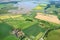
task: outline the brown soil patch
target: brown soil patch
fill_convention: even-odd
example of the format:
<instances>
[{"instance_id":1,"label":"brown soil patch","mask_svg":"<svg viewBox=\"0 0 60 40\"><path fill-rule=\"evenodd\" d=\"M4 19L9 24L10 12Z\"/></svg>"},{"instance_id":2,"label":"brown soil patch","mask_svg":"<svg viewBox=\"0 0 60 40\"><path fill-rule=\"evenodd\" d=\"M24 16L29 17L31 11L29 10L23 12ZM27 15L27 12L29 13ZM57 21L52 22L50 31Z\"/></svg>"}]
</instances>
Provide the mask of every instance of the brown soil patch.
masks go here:
<instances>
[{"instance_id":1,"label":"brown soil patch","mask_svg":"<svg viewBox=\"0 0 60 40\"><path fill-rule=\"evenodd\" d=\"M60 21L57 17L57 16L52 15L48 15L40 13L36 13L38 14L34 17L38 19L47 21L55 23L60 24Z\"/></svg>"}]
</instances>

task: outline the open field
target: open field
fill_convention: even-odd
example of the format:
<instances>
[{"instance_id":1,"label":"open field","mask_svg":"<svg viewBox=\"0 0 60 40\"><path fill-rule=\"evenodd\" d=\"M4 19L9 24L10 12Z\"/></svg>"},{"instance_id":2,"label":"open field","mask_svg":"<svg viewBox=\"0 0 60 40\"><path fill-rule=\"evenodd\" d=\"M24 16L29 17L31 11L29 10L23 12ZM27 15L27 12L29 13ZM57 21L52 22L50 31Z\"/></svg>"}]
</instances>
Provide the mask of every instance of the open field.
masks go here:
<instances>
[{"instance_id":1,"label":"open field","mask_svg":"<svg viewBox=\"0 0 60 40\"><path fill-rule=\"evenodd\" d=\"M2 0L1 1L3 2L0 2L0 40L60 40L60 1L55 1L57 0L53 1L55 0L41 0L43 1L39 0L38 1L36 0L18 0L20 1L16 0L17 1L13 0L9 0L11 1L5 0L6 1Z\"/></svg>"},{"instance_id":2,"label":"open field","mask_svg":"<svg viewBox=\"0 0 60 40\"><path fill-rule=\"evenodd\" d=\"M38 22L36 20L32 19L33 20L33 22L30 21L25 21L28 17L27 18L24 18L24 17L18 15L18 16L16 15L16 16L1 16L1 18L0 18L1 20L0 21L2 22L0 23L0 25L3 28L1 29L1 36L2 36L2 39L1 40L3 40L3 38L7 37L7 35L10 35L10 29L12 31L13 28L19 28L22 29L27 36L30 36L30 35L36 37L38 35L38 33L40 33L42 31L39 26L37 25ZM6 32L6 35L5 35L5 32ZM9 17L8 19L7 17ZM2 19L3 21L1 21ZM8 26L11 25L11 26ZM11 28L8 28L11 27ZM6 27L8 27L6 28ZM6 29L8 29L6 30ZM2 31L2 30L4 30ZM30 30L32 30L30 31ZM4 31L6 31L4 32ZM9 32L7 33L7 32ZM33 35L33 34L35 34ZM36 25L35 25L36 24ZM5 28L4 27L5 27ZM3 32L4 32L4 33ZM28 32L28 33L27 32ZM3 33L3 34L2 34ZM5 35L5 36L4 35ZM4 36L4 37L3 36Z\"/></svg>"},{"instance_id":3,"label":"open field","mask_svg":"<svg viewBox=\"0 0 60 40\"><path fill-rule=\"evenodd\" d=\"M35 40L37 40L41 38L41 37L48 28L52 28L60 26L59 24L55 24L51 22L40 20L30 17L26 16L19 15L15 15L13 16L0 16L0 20L1 18L0 23L0 33L1 37L0 35L0 40L9 40L7 39L11 40L17 40L19 39L14 36L13 34L13 37L10 33L14 28L18 28L22 29L22 30L26 35L27 36L32 39ZM28 21L30 20L34 20L32 21ZM29 20L27 20L28 18ZM39 37L39 35L40 35L40 36ZM12 39L12 38L13 38L14 39ZM47 39L46 38L46 40L47 40Z\"/></svg>"},{"instance_id":4,"label":"open field","mask_svg":"<svg viewBox=\"0 0 60 40\"><path fill-rule=\"evenodd\" d=\"M46 15L45 13L45 15L42 13L37 13L37 16L35 18L43 20L50 22L51 22L55 23L60 24L60 20L56 17L58 16L50 15Z\"/></svg>"},{"instance_id":5,"label":"open field","mask_svg":"<svg viewBox=\"0 0 60 40\"><path fill-rule=\"evenodd\" d=\"M54 30L50 32L49 33L48 35L47 33L48 37L47 35L46 40L60 40L60 29L56 30Z\"/></svg>"}]
</instances>

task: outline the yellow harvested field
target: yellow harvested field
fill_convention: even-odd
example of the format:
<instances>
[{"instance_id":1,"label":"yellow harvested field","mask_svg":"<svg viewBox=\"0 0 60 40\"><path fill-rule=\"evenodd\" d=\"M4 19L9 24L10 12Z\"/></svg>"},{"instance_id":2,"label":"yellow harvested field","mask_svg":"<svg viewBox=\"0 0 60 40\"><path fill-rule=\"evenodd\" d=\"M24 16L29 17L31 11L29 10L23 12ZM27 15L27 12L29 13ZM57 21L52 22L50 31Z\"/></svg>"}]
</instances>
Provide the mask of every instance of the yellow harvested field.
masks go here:
<instances>
[{"instance_id":1,"label":"yellow harvested field","mask_svg":"<svg viewBox=\"0 0 60 40\"><path fill-rule=\"evenodd\" d=\"M23 15L3 15L5 16L0 16L0 19L5 19L10 18L14 18L22 16Z\"/></svg>"},{"instance_id":2,"label":"yellow harvested field","mask_svg":"<svg viewBox=\"0 0 60 40\"><path fill-rule=\"evenodd\" d=\"M40 10L44 7L38 6L33 9L37 10Z\"/></svg>"},{"instance_id":3,"label":"yellow harvested field","mask_svg":"<svg viewBox=\"0 0 60 40\"><path fill-rule=\"evenodd\" d=\"M36 13L38 14L34 17L41 20L45 20L46 21L55 23L60 24L60 20L56 17L58 16L50 15L46 15L42 13Z\"/></svg>"}]
</instances>

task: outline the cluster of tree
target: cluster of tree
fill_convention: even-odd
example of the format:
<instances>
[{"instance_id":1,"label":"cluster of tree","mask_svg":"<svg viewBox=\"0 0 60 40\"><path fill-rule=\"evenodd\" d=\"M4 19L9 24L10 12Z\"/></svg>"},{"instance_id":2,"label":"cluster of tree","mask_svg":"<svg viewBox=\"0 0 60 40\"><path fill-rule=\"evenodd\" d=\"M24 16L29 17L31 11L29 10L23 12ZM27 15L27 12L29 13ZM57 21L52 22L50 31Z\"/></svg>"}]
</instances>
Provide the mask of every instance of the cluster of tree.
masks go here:
<instances>
[{"instance_id":1,"label":"cluster of tree","mask_svg":"<svg viewBox=\"0 0 60 40\"><path fill-rule=\"evenodd\" d=\"M44 10L46 12L44 13L54 14L58 15L60 12L59 13L60 9L60 1L50 1L50 4L47 4L47 5Z\"/></svg>"}]
</instances>

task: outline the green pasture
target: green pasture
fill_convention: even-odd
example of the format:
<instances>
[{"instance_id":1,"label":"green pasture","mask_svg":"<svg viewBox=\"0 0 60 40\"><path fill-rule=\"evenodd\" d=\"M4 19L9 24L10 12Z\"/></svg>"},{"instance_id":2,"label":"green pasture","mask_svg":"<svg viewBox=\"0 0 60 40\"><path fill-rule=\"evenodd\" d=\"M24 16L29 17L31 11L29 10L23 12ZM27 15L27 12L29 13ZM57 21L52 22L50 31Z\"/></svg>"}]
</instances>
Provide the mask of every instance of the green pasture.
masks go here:
<instances>
[{"instance_id":1,"label":"green pasture","mask_svg":"<svg viewBox=\"0 0 60 40\"><path fill-rule=\"evenodd\" d=\"M37 21L33 19L32 18L33 22L29 21L27 21L25 20L29 18L26 18L22 17L23 18L20 17L18 18L13 18L5 19L4 21L9 24L16 28L20 28L23 29L27 28L36 23L37 23Z\"/></svg>"},{"instance_id":2,"label":"green pasture","mask_svg":"<svg viewBox=\"0 0 60 40\"><path fill-rule=\"evenodd\" d=\"M2 40L7 36L9 35L13 28L12 26L6 23L2 22L0 22L0 40Z\"/></svg>"},{"instance_id":3,"label":"green pasture","mask_svg":"<svg viewBox=\"0 0 60 40\"><path fill-rule=\"evenodd\" d=\"M0 4L0 8L3 8L5 5L4 4Z\"/></svg>"},{"instance_id":4,"label":"green pasture","mask_svg":"<svg viewBox=\"0 0 60 40\"><path fill-rule=\"evenodd\" d=\"M37 25L39 24L37 23L23 30L26 35L32 36L36 37L40 32L44 32L45 30Z\"/></svg>"},{"instance_id":5,"label":"green pasture","mask_svg":"<svg viewBox=\"0 0 60 40\"><path fill-rule=\"evenodd\" d=\"M12 31L13 28L19 28L23 30L24 29L24 30L32 26L32 25L36 24L38 22L33 19L32 20L34 20L32 23L31 21L25 21L25 19L27 19L27 18L24 18L23 17L21 18L20 16L19 18L8 18L8 19L5 19L2 21L0 20L1 22L0 22L0 38L1 40L8 40L8 38L9 38L9 40L10 40L10 38L13 40L15 39L15 36L13 36L14 38L12 39L11 36L9 36L11 31ZM28 36L28 35L27 36ZM10 37L10 38L9 38Z\"/></svg>"},{"instance_id":6,"label":"green pasture","mask_svg":"<svg viewBox=\"0 0 60 40\"><path fill-rule=\"evenodd\" d=\"M13 28L19 28L22 29L22 30L28 38L28 37L34 40L36 39L36 40L40 38L48 28L54 28L54 27L59 27L60 25L52 23L46 21L43 21L43 20L38 20L34 18L31 18L27 16L17 17L16 18L13 18L11 17L11 18L4 19L3 21L0 20L0 40L18 40L18 38L16 38L16 36L14 35L13 36L10 34ZM46 38L46 40L52 40L53 39L53 37L57 36L59 38L59 36L58 36L59 33L57 31L56 32L54 31L48 34L48 37ZM55 36L52 37L52 35L55 35ZM58 33L56 35L54 33ZM29 20L32 20L32 21L29 21ZM49 35L51 35L51 37ZM29 19L29 20L26 19ZM39 36L39 35L41 35ZM52 37L52 38L51 37Z\"/></svg>"},{"instance_id":7,"label":"green pasture","mask_svg":"<svg viewBox=\"0 0 60 40\"><path fill-rule=\"evenodd\" d=\"M60 40L60 29L56 30L54 30L48 33L46 39L44 40Z\"/></svg>"}]
</instances>

